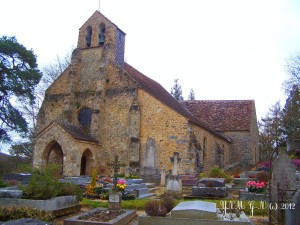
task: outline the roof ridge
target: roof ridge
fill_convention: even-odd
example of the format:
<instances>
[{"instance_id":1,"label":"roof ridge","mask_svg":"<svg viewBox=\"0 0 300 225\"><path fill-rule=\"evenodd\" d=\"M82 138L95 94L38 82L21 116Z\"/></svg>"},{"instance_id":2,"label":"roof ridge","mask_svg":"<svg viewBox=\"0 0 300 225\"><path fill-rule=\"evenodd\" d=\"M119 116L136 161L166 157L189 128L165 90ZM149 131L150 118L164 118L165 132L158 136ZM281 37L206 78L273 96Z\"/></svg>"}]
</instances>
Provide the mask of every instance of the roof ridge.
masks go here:
<instances>
[{"instance_id":1,"label":"roof ridge","mask_svg":"<svg viewBox=\"0 0 300 225\"><path fill-rule=\"evenodd\" d=\"M230 142L231 140L227 137L219 133L212 128L200 121L193 115L178 101L168 92L167 92L163 86L156 81L148 77L127 63L124 64L124 69L131 78L137 82L139 87L140 87L161 102L185 117L191 122L192 122L200 127L201 127L222 138ZM150 80L151 84L148 84Z\"/></svg>"}]
</instances>

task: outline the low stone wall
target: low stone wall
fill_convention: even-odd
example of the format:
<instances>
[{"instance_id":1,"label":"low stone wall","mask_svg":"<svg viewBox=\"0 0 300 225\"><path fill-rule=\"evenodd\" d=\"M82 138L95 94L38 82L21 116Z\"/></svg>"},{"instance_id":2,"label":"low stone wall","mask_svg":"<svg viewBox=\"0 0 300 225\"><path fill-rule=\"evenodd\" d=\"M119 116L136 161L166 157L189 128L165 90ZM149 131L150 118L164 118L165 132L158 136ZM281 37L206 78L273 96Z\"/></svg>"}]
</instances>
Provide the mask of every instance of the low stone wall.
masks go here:
<instances>
[{"instance_id":1,"label":"low stone wall","mask_svg":"<svg viewBox=\"0 0 300 225\"><path fill-rule=\"evenodd\" d=\"M64 210L64 209L76 207L78 205L78 201L76 196L74 195L70 195L72 196L63 196L45 200L32 200L26 199L6 198L0 198L0 205L3 206L29 206L45 212L54 212L58 210Z\"/></svg>"}]
</instances>

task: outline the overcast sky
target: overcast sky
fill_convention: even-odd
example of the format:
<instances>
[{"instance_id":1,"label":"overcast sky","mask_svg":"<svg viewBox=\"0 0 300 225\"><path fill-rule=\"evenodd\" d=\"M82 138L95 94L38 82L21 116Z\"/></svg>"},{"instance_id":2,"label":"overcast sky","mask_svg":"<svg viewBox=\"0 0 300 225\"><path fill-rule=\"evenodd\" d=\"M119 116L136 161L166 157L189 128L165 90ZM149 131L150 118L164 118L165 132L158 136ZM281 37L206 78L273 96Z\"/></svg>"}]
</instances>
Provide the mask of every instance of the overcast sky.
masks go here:
<instances>
[{"instance_id":1,"label":"overcast sky","mask_svg":"<svg viewBox=\"0 0 300 225\"><path fill-rule=\"evenodd\" d=\"M125 61L149 77L157 81L169 92L174 82L174 78L178 78L183 90L185 100L191 88L195 91L196 99L203 100L233 100L254 99L256 103L257 114L259 120L277 100L286 100L281 85L287 77L285 70L286 62L290 56L300 53L300 1L294 0L157 0L101 0L100 11L126 33L126 40ZM39 67L52 63L57 55L64 56L72 47L77 45L78 31L84 23L99 7L99 0L0 0L0 35L15 36L19 42L29 49L33 49L38 59Z\"/></svg>"}]
</instances>

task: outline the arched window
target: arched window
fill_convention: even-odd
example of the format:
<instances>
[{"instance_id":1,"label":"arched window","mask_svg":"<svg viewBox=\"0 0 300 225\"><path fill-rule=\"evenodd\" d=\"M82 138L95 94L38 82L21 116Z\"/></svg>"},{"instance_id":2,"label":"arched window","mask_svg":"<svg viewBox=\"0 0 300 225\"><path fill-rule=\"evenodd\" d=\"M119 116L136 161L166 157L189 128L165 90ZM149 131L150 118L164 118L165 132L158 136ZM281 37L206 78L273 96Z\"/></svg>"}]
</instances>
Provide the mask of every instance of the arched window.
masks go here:
<instances>
[{"instance_id":1,"label":"arched window","mask_svg":"<svg viewBox=\"0 0 300 225\"><path fill-rule=\"evenodd\" d=\"M79 112L78 119L79 123L84 127L88 128L89 127L90 127L92 120L92 113L93 113L91 109L89 108L84 108Z\"/></svg>"},{"instance_id":2,"label":"arched window","mask_svg":"<svg viewBox=\"0 0 300 225\"><path fill-rule=\"evenodd\" d=\"M205 160L206 156L207 152L206 154L207 148L207 141L206 137L204 137L203 142L203 162Z\"/></svg>"},{"instance_id":3,"label":"arched window","mask_svg":"<svg viewBox=\"0 0 300 225\"><path fill-rule=\"evenodd\" d=\"M98 42L98 43L100 46L104 44L105 40L105 24L103 23L101 23L99 27Z\"/></svg>"},{"instance_id":4,"label":"arched window","mask_svg":"<svg viewBox=\"0 0 300 225\"><path fill-rule=\"evenodd\" d=\"M86 45L87 47L91 47L92 35L92 27L90 26L89 25L86 29L86 37L85 35L86 41Z\"/></svg>"}]
</instances>

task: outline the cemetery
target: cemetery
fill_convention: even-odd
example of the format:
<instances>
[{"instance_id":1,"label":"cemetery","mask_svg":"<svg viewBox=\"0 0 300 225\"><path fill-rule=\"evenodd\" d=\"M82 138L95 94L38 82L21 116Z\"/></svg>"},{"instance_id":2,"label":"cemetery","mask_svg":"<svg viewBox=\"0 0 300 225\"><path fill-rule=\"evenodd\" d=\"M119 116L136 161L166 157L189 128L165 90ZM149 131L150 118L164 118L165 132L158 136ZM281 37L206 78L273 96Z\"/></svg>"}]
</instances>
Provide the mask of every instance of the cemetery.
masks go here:
<instances>
[{"instance_id":1,"label":"cemetery","mask_svg":"<svg viewBox=\"0 0 300 225\"><path fill-rule=\"evenodd\" d=\"M300 195L298 173L285 152L280 150L278 158L272 161L272 174L271 179L267 180L266 172L258 169L246 171L242 168L239 179L233 173L230 180L226 177L213 177L217 170L220 175L224 175L222 170L214 167L210 173L206 173L199 177L192 175L177 174L177 164L181 162L179 155L175 152L172 158L173 168L168 172L162 171L161 181L158 185L144 182L141 178L118 177L125 170L117 155L111 163L112 177L100 176L95 172L92 177L87 176L75 177L67 177L59 179L59 183L64 185L69 184L77 186L82 190L83 196L75 195L60 196L47 199L25 199L23 193L26 189L13 185L0 188L0 207L31 207L49 214L48 220L55 221L54 217L58 218L64 216L62 220L64 225L101 224L129 224L138 225L158 224L165 225L198 224L205 224L209 225L220 224L228 225L241 224L255 224L255 213L263 217L266 224L269 220L278 225L284 221L288 225L298 224L299 218ZM31 186L32 178L37 175L27 173L7 174L3 177L5 182L27 186ZM36 224L52 224L37 218L26 218L40 222ZM24 218L14 220L15 224L26 224ZM130 201L141 202L143 206L130 206ZM90 202L85 206L90 209L84 211L80 210L83 202ZM277 194L279 189L288 191L283 197ZM97 205L93 210L87 205L94 201ZM106 198L101 198L102 193L106 193ZM9 224L9 220L0 224ZM128 201L128 195L133 197ZM284 208L274 207L282 205ZM256 174L255 178L250 174ZM249 205L251 201L254 205Z\"/></svg>"},{"instance_id":2,"label":"cemetery","mask_svg":"<svg viewBox=\"0 0 300 225\"><path fill-rule=\"evenodd\" d=\"M53 225L95 225L104 224L127 225L197 225L250 225L273 224L300 225L300 174L295 165L296 159L291 160L284 148L274 151L270 159L259 165L259 135L254 101L250 100L207 101L195 100L179 102L158 83L143 74L124 61L125 33L97 10L79 29L78 46L73 52L70 64L46 91L46 96L37 117L33 161L31 170L18 173L7 173L0 180L0 225L20 224Z\"/></svg>"}]
</instances>

